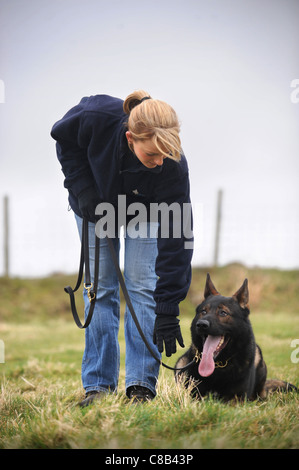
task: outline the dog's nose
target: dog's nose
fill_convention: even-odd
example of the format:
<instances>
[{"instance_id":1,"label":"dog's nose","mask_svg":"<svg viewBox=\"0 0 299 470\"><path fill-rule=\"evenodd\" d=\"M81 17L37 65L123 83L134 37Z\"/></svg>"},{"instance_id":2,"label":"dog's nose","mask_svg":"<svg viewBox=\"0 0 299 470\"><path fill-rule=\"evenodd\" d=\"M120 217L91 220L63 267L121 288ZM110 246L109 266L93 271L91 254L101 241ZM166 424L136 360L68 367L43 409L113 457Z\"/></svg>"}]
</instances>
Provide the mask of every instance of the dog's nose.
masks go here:
<instances>
[{"instance_id":1,"label":"dog's nose","mask_svg":"<svg viewBox=\"0 0 299 470\"><path fill-rule=\"evenodd\" d=\"M199 319L196 324L197 328L202 329L200 330L205 330L209 328L210 324L211 323L207 320L203 319Z\"/></svg>"}]
</instances>

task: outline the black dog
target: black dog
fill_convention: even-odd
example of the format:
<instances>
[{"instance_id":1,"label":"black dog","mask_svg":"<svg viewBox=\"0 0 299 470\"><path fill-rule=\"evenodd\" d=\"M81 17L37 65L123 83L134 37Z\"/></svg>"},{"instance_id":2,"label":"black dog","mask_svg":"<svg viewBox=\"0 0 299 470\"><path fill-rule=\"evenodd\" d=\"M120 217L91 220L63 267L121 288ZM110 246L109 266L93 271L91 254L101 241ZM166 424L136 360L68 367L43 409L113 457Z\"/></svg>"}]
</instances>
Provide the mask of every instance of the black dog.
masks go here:
<instances>
[{"instance_id":1,"label":"black dog","mask_svg":"<svg viewBox=\"0 0 299 470\"><path fill-rule=\"evenodd\" d=\"M219 294L212 282L208 273L204 294L205 300L197 307L195 317L192 322L191 329L192 344L189 349L176 363L176 367L184 367L194 359L194 363L183 372L176 371L175 376L177 381L182 375L187 388L192 381L193 387L191 392L193 396L201 397L210 393L226 401L234 398L247 399L265 398L270 391L281 390L297 390L295 386L286 382L275 380L266 380L267 370L260 347L256 344L249 317L249 304L248 282L246 278L240 289L231 297L225 297Z\"/></svg>"}]
</instances>

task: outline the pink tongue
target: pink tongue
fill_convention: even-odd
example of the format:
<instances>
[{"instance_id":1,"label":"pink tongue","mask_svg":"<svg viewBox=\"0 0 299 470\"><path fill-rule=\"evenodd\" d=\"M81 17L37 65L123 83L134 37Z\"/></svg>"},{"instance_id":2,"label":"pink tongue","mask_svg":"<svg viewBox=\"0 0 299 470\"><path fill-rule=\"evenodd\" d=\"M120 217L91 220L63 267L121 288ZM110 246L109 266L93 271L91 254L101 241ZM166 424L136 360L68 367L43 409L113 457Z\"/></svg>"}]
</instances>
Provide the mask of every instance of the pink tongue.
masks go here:
<instances>
[{"instance_id":1,"label":"pink tongue","mask_svg":"<svg viewBox=\"0 0 299 470\"><path fill-rule=\"evenodd\" d=\"M209 376L214 372L215 366L213 355L222 337L223 336L213 336L209 335L206 339L203 349L201 358L198 369L199 374L203 377L205 377Z\"/></svg>"}]
</instances>

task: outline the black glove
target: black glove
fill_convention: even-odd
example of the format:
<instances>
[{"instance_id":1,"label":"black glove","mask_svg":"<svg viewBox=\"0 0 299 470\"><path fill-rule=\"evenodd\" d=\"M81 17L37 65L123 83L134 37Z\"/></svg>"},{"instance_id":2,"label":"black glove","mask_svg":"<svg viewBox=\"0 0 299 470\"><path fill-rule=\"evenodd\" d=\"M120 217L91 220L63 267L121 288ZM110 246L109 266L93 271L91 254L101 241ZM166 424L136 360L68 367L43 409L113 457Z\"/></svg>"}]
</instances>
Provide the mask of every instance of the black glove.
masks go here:
<instances>
[{"instance_id":1,"label":"black glove","mask_svg":"<svg viewBox=\"0 0 299 470\"><path fill-rule=\"evenodd\" d=\"M163 351L163 340L165 344L166 357L169 357L176 352L176 339L180 346L184 348L184 345L179 324L179 319L174 316L161 314L157 314L155 322L153 337L153 341L157 346L160 353L164 352Z\"/></svg>"},{"instance_id":2,"label":"black glove","mask_svg":"<svg viewBox=\"0 0 299 470\"><path fill-rule=\"evenodd\" d=\"M90 221L95 222L96 220L95 209L96 207L99 203L100 202L95 189L94 187L90 187L79 194L78 199L79 208L81 215L81 216L86 218Z\"/></svg>"}]
</instances>

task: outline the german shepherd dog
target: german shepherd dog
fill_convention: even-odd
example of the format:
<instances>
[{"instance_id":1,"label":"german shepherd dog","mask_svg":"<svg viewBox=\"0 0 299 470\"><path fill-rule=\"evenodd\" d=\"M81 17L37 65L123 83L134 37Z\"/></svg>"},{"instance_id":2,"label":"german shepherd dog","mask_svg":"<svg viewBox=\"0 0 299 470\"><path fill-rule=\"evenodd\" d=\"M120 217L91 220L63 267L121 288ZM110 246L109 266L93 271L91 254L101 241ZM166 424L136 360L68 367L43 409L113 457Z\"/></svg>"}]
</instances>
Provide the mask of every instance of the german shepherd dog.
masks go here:
<instances>
[{"instance_id":1,"label":"german shepherd dog","mask_svg":"<svg viewBox=\"0 0 299 470\"><path fill-rule=\"evenodd\" d=\"M249 295L247 278L236 293L231 297L224 297L216 289L212 281L208 273L204 294L204 301L197 307L195 316L191 325L191 335L192 343L188 351L177 360L176 367L185 367L189 362L194 361L184 372L175 371L176 380L183 380L187 388L191 385L191 392L192 396L200 398L210 393L224 401L230 400L235 398L252 400L266 397L268 393L277 390L298 390L295 386L286 382L277 380L266 380L267 370L260 347L256 344L251 324L249 318Z\"/></svg>"}]
</instances>

